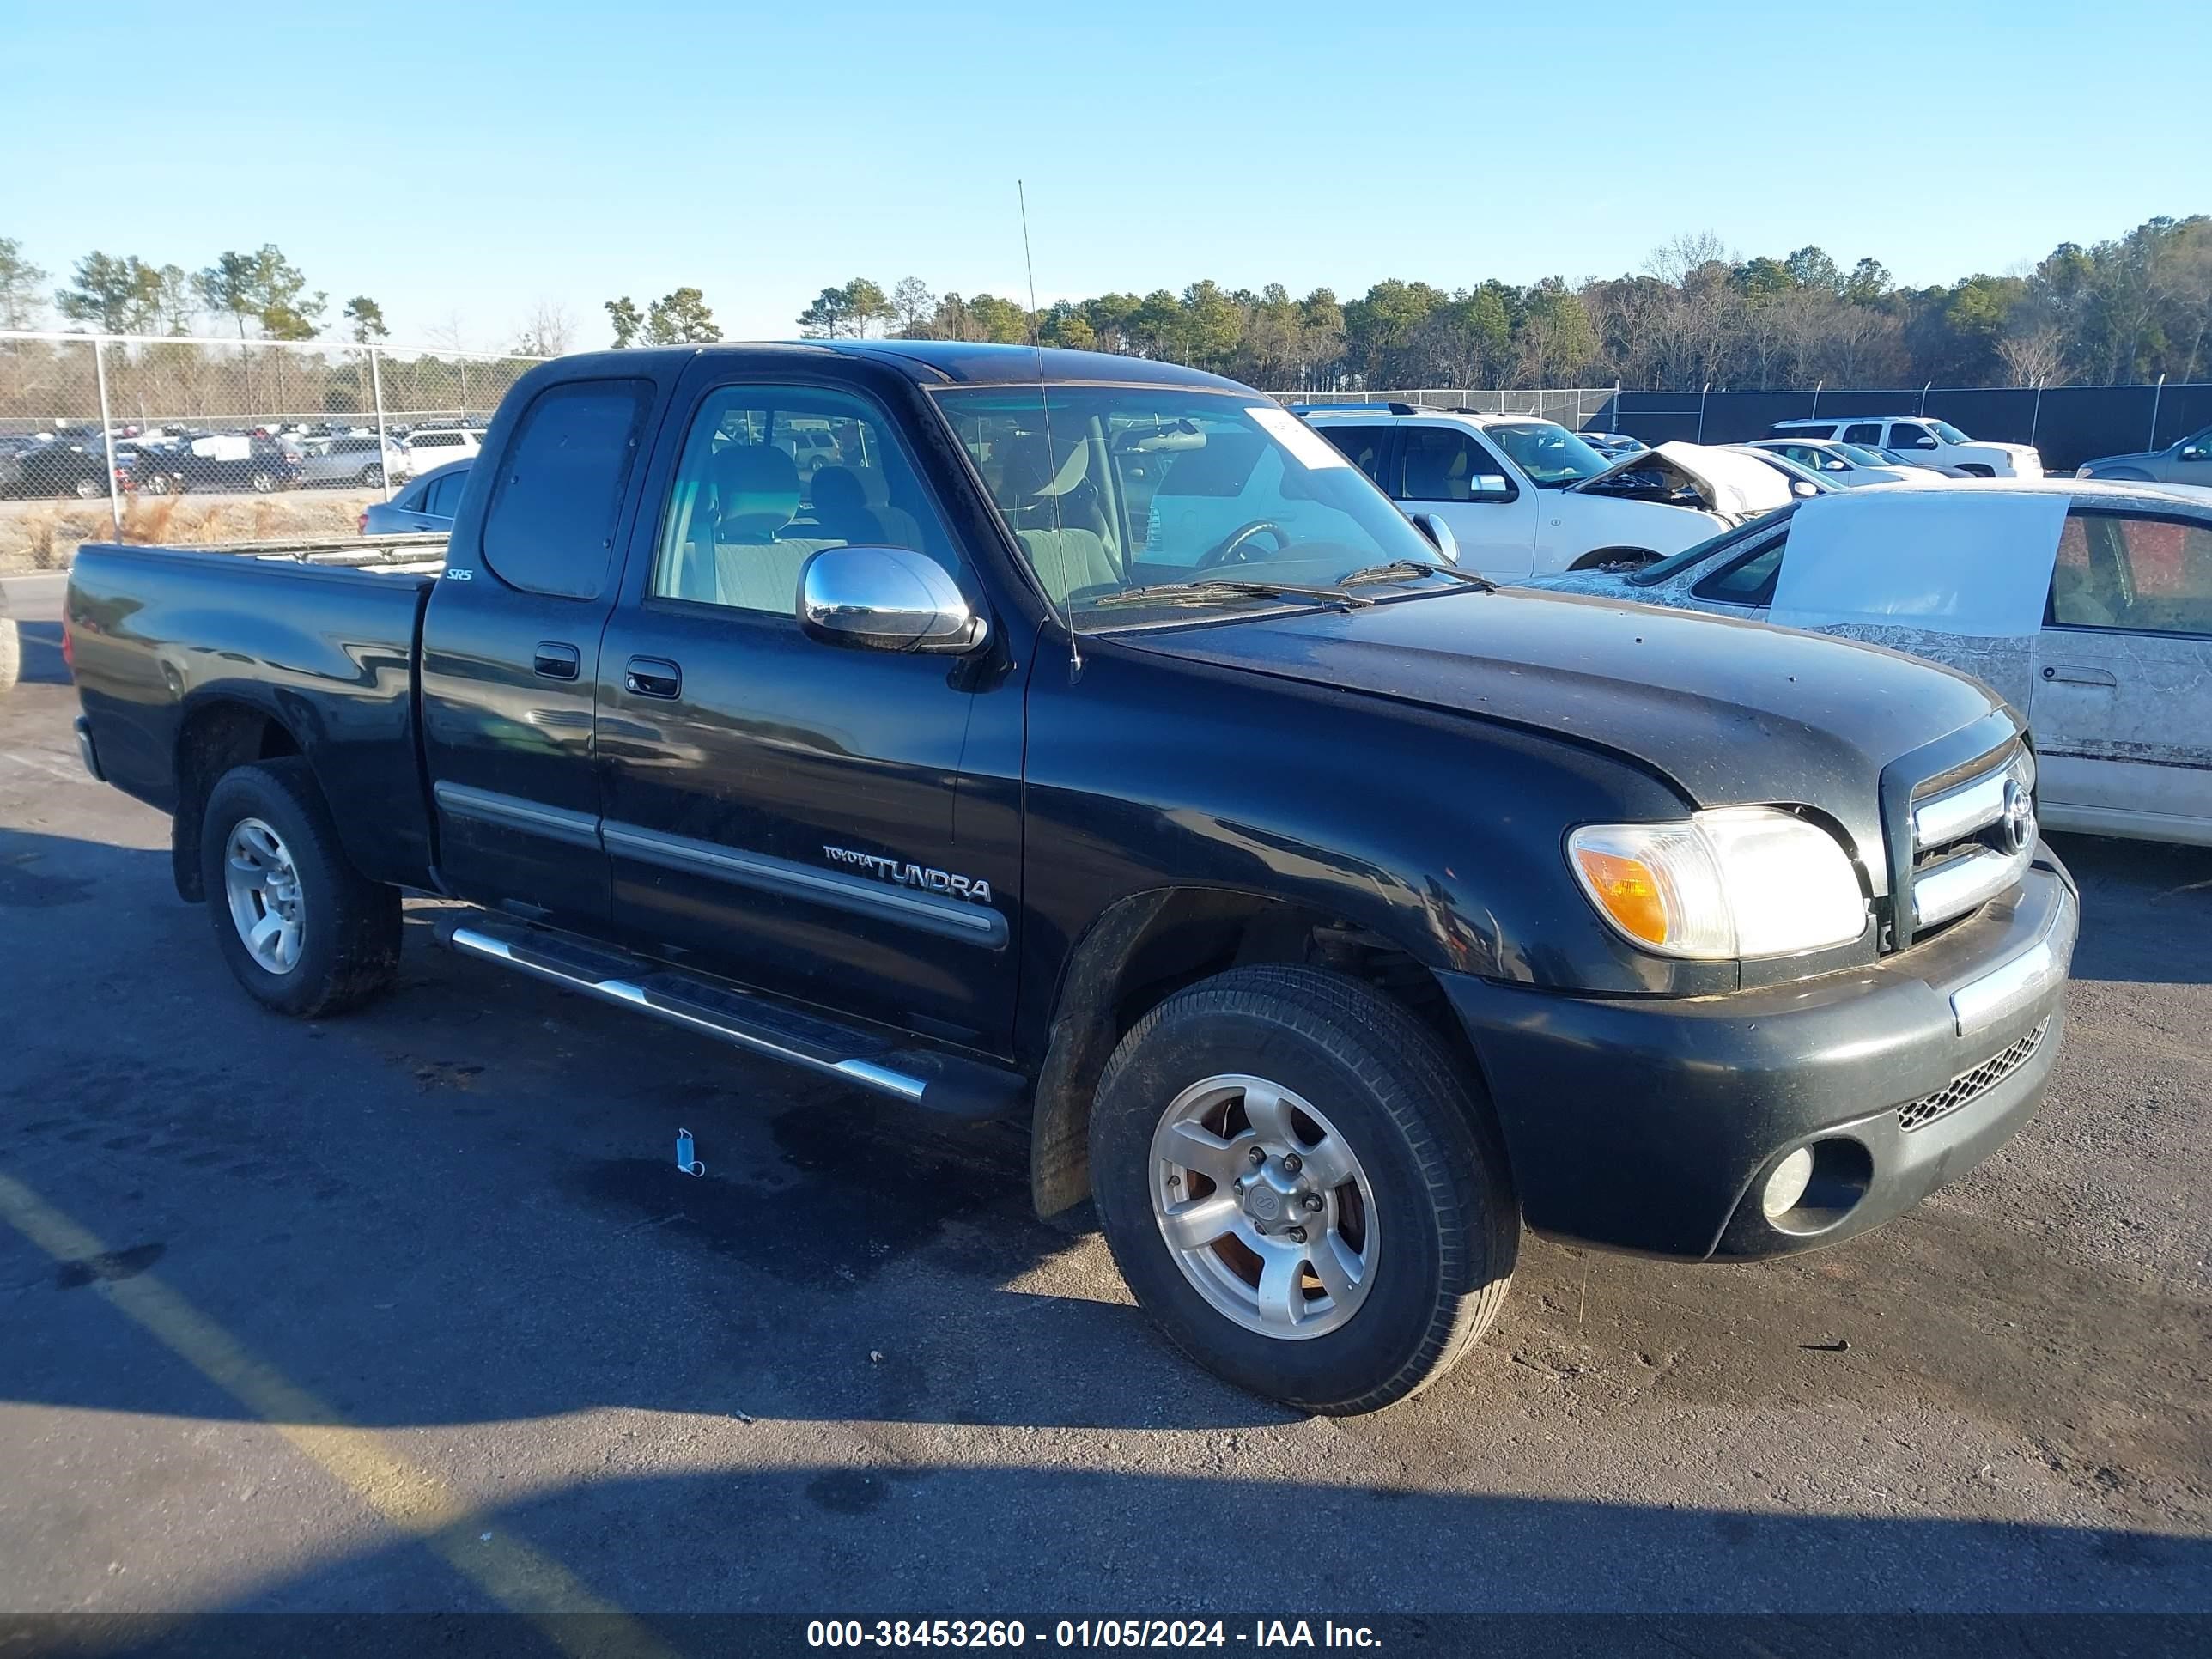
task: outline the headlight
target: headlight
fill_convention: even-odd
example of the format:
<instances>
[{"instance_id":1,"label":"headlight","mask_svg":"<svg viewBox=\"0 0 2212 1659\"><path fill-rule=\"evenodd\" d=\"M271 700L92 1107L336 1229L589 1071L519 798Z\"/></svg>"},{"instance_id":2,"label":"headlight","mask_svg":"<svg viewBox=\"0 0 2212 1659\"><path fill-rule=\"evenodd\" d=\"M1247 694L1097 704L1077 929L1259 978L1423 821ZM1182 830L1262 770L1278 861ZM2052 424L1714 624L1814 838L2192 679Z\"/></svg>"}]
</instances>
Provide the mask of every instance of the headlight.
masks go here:
<instances>
[{"instance_id":1,"label":"headlight","mask_svg":"<svg viewBox=\"0 0 2212 1659\"><path fill-rule=\"evenodd\" d=\"M1682 823L1588 826L1570 834L1569 860L1590 902L1614 928L1643 949L1673 957L1713 961L1786 955L1850 942L1864 931L1868 909L1856 869L1842 847L1827 831L1778 808L1735 807L1698 812Z\"/></svg>"}]
</instances>

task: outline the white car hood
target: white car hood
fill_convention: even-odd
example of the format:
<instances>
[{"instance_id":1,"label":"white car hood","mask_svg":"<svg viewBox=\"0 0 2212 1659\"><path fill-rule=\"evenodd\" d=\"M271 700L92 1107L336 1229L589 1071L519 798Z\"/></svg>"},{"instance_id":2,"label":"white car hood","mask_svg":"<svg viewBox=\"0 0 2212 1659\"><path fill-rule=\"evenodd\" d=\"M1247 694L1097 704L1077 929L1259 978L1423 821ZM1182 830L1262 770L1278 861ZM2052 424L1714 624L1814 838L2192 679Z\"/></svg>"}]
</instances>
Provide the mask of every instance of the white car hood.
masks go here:
<instances>
[{"instance_id":1,"label":"white car hood","mask_svg":"<svg viewBox=\"0 0 2212 1659\"><path fill-rule=\"evenodd\" d=\"M1790 522L1789 556L1784 562L1766 620L1778 625L1809 629L1836 627L1911 629L1954 635L2012 638L2033 637L2040 628L2070 497L2058 492L1986 493L1978 489L1899 489L1852 491L1806 501Z\"/></svg>"},{"instance_id":2,"label":"white car hood","mask_svg":"<svg viewBox=\"0 0 2212 1659\"><path fill-rule=\"evenodd\" d=\"M1737 519L1787 506L1795 499L1788 479L1762 460L1715 447L1670 441L1617 460L1607 471L1571 487L1573 491L1590 492L1595 486L1623 472L1653 471L1657 462L1697 491L1707 509Z\"/></svg>"}]
</instances>

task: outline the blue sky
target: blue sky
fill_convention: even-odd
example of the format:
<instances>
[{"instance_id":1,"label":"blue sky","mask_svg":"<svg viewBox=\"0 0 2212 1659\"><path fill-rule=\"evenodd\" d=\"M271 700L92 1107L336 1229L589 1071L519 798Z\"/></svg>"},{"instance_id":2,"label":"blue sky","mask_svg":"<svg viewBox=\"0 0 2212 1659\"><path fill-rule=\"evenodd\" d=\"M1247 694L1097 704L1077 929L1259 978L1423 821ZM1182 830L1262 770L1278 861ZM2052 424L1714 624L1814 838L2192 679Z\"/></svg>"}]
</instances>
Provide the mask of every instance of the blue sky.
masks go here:
<instances>
[{"instance_id":1,"label":"blue sky","mask_svg":"<svg viewBox=\"0 0 2212 1659\"><path fill-rule=\"evenodd\" d=\"M1456 284L1622 273L1677 232L1711 230L1746 253L1820 244L1844 265L1871 253L1914 283L2016 267L2063 240L2113 237L2152 215L2210 210L2201 111L2212 9L2169 3L1715 3L1584 7L1395 0L1378 7L1119 0L1105 5L505 3L142 7L9 4L0 28L15 155L0 192L0 230L57 276L89 247L198 268L222 249L277 242L333 300L369 293L405 340L458 323L471 344L502 344L536 301L567 306L588 345L605 342L604 299L697 284L732 337L783 337L817 289L856 274L1024 296L1014 179L1027 179L1039 297L1273 280L1354 295L1388 275Z\"/></svg>"}]
</instances>

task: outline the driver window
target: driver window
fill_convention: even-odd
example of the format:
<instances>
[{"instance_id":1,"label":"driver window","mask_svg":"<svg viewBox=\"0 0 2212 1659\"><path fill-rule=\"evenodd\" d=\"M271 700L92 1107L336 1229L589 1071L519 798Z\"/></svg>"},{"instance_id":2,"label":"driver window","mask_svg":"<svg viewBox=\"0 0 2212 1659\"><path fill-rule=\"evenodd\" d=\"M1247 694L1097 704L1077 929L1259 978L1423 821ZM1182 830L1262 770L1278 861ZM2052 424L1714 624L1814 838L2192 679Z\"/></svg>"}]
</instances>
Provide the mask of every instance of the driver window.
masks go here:
<instances>
[{"instance_id":1,"label":"driver window","mask_svg":"<svg viewBox=\"0 0 2212 1659\"><path fill-rule=\"evenodd\" d=\"M1502 477L1504 468L1467 432L1446 427L1408 426L1402 434L1400 498L1407 501L1467 502L1476 498L1474 480L1480 476Z\"/></svg>"},{"instance_id":2,"label":"driver window","mask_svg":"<svg viewBox=\"0 0 2212 1659\"><path fill-rule=\"evenodd\" d=\"M1933 448L1937 447L1936 441L1925 428L1917 424L1902 422L1893 425L1892 447L1899 448Z\"/></svg>"},{"instance_id":3,"label":"driver window","mask_svg":"<svg viewBox=\"0 0 2212 1659\"><path fill-rule=\"evenodd\" d=\"M793 617L803 567L814 552L844 545L893 545L923 552L957 576L960 566L949 534L895 432L872 405L850 393L820 387L742 385L710 392L694 418L672 483L650 591L652 596Z\"/></svg>"}]
</instances>

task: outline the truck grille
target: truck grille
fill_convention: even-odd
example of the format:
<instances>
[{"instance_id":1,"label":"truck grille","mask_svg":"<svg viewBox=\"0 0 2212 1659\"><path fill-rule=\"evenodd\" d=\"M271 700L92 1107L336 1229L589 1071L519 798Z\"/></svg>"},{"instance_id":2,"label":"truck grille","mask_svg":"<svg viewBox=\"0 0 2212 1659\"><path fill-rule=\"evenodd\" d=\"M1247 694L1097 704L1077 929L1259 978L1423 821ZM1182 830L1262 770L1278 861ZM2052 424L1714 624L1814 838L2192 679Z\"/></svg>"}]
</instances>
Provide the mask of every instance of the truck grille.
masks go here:
<instances>
[{"instance_id":1,"label":"truck grille","mask_svg":"<svg viewBox=\"0 0 2212 1659\"><path fill-rule=\"evenodd\" d=\"M1902 1128L1908 1132L1920 1128L1968 1104L1990 1091L2021 1069L2038 1050L2050 1027L2047 1018L2006 1049L1954 1078L1943 1089L1899 1109Z\"/></svg>"},{"instance_id":2,"label":"truck grille","mask_svg":"<svg viewBox=\"0 0 2212 1659\"><path fill-rule=\"evenodd\" d=\"M2032 751L2017 740L1964 768L1931 781L1913 793L1907 823L1911 854L1906 887L1899 896L1911 937L1918 939L1978 908L2020 883L2033 856L2037 836L2033 805L2035 761Z\"/></svg>"}]
</instances>

